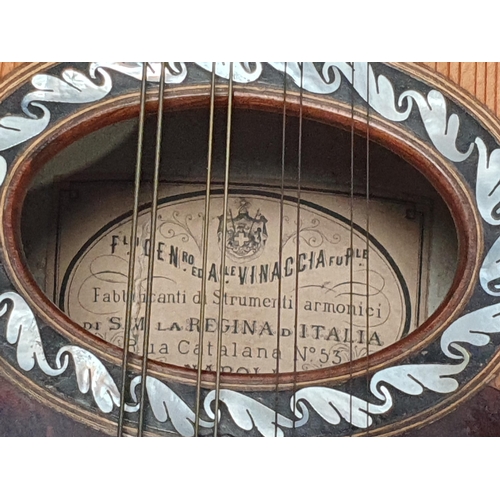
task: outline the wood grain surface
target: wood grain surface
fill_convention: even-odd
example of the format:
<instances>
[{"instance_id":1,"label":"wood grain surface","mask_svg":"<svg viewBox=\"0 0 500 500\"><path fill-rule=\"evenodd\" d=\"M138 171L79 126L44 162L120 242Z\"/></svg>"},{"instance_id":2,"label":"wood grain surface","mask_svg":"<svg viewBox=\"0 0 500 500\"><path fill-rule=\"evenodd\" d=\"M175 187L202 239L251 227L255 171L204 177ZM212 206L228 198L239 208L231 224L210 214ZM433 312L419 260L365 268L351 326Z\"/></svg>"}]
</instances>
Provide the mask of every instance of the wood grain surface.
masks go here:
<instances>
[{"instance_id":1,"label":"wood grain surface","mask_svg":"<svg viewBox=\"0 0 500 500\"><path fill-rule=\"evenodd\" d=\"M24 63L18 62L0 62L0 79L2 79L14 69L19 66L23 64Z\"/></svg>"},{"instance_id":2,"label":"wood grain surface","mask_svg":"<svg viewBox=\"0 0 500 500\"><path fill-rule=\"evenodd\" d=\"M498 116L500 111L500 94L498 91L499 83L500 63L494 62L426 62L424 63L419 63L444 76L466 90L479 101L485 105Z\"/></svg>"}]
</instances>

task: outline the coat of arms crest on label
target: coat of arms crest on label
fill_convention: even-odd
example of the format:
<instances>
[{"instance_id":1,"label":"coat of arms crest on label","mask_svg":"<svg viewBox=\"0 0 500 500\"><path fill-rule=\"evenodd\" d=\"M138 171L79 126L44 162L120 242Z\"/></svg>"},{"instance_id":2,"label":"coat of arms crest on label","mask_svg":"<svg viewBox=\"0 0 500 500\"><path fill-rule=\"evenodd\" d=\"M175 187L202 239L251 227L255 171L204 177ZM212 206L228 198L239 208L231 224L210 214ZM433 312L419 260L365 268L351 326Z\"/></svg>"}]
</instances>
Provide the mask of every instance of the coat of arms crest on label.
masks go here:
<instances>
[{"instance_id":1,"label":"coat of arms crest on label","mask_svg":"<svg viewBox=\"0 0 500 500\"><path fill-rule=\"evenodd\" d=\"M263 251L268 237L267 228L267 220L258 208L253 218L249 213L250 203L245 198L241 198L238 209L238 213L235 217L231 209L228 210L227 221L226 251L229 258L234 261L239 262L246 262L254 259L261 255ZM218 237L219 245L221 245L223 228L223 215L219 215Z\"/></svg>"}]
</instances>

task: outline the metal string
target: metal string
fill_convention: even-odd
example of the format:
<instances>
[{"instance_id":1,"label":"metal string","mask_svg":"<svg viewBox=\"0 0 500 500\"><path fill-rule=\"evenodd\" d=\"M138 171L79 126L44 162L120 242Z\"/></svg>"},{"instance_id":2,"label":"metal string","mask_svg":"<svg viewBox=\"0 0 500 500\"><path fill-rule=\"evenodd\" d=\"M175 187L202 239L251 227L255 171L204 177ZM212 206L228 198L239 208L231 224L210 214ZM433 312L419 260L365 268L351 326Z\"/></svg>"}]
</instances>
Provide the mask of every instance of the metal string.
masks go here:
<instances>
[{"instance_id":1,"label":"metal string","mask_svg":"<svg viewBox=\"0 0 500 500\"><path fill-rule=\"evenodd\" d=\"M210 108L209 129L208 142L207 165L204 221L203 236L202 275L200 306L200 324L199 339L198 343L199 347L197 373L195 420L195 436L197 437L199 433L199 429L201 392L202 364L203 358L203 347L205 327L206 289L207 279L208 255L208 235L209 225L210 203L211 179L212 170L213 150L214 117L215 105L215 82L216 72L215 61L212 64L212 73L210 97Z\"/></svg>"},{"instance_id":2,"label":"metal string","mask_svg":"<svg viewBox=\"0 0 500 500\"><path fill-rule=\"evenodd\" d=\"M370 290L369 269L369 242L370 220L370 144L370 131L369 127L370 117L370 106L369 101L370 97L369 80L369 63L367 61L366 79L367 93L366 124L366 255L366 327L366 369L367 373L366 380L366 394L369 395L369 367L370 363L369 356L369 317L368 313L369 307L369 294ZM367 435L369 434L368 425L369 417L368 410L366 413L366 423Z\"/></svg>"},{"instance_id":3,"label":"metal string","mask_svg":"<svg viewBox=\"0 0 500 500\"><path fill-rule=\"evenodd\" d=\"M127 284L127 293L125 319L123 346L121 388L119 414L117 436L121 437L123 433L125 398L129 349L130 341L130 333L132 314L132 307L134 286L136 246L138 215L140 181L141 177L145 112L146 95L147 73L147 63L144 62L142 68L139 123L137 152L134 185L134 195L132 225L130 237L130 245L129 262Z\"/></svg>"},{"instance_id":4,"label":"metal string","mask_svg":"<svg viewBox=\"0 0 500 500\"><path fill-rule=\"evenodd\" d=\"M221 248L220 282L219 291L219 308L217 334L216 382L215 395L215 410L214 431L213 436L217 437L218 432L219 414L220 381L221 371L222 339L222 325L224 306L225 270L226 253L228 200L229 182L230 157L232 118L233 96L233 63L231 62L229 66L228 101L227 121L226 142L225 172L224 183L223 214L223 222Z\"/></svg>"},{"instance_id":5,"label":"metal string","mask_svg":"<svg viewBox=\"0 0 500 500\"><path fill-rule=\"evenodd\" d=\"M353 220L354 214L354 142L355 138L354 115L354 90L351 88L351 134L350 167L350 250L349 271L350 293L349 291L350 301L349 328L350 332L349 337L349 405L350 409L349 412L351 423L352 421L352 410L353 406L352 385L353 343L353 278L354 236L354 224ZM354 83L354 62L352 62L352 80Z\"/></svg>"},{"instance_id":6,"label":"metal string","mask_svg":"<svg viewBox=\"0 0 500 500\"><path fill-rule=\"evenodd\" d=\"M158 204L158 193L160 162L162 140L163 108L165 81L165 63L161 62L160 67L161 74L160 77L157 125L156 134L156 146L155 153L154 174L152 190L152 198L150 228L150 240L148 262L146 300L145 323L142 357L142 361L140 401L138 429L138 437L143 436L144 418L144 405L147 377L148 348L149 344L152 303L152 295L154 271L154 251L156 240L157 214Z\"/></svg>"},{"instance_id":7,"label":"metal string","mask_svg":"<svg viewBox=\"0 0 500 500\"><path fill-rule=\"evenodd\" d=\"M296 210L297 220L296 229L295 280L295 299L294 322L294 342L293 353L294 367L293 371L294 375L293 408L296 408L296 384L297 362L298 340L298 324L299 302L299 274L298 267L300 248L300 224L301 180L302 154L303 117L303 73L304 63L299 67L301 68L300 77L299 104L299 127L297 169L297 201ZM295 420L292 427L295 432Z\"/></svg>"},{"instance_id":8,"label":"metal string","mask_svg":"<svg viewBox=\"0 0 500 500\"><path fill-rule=\"evenodd\" d=\"M284 207L284 185L285 165L286 139L287 85L287 61L284 64L283 91L283 105L282 128L281 173L280 202L279 245L278 264L280 271L278 277L278 293L277 322L277 339L276 346L277 350L276 363L276 378L275 401L275 437L277 437L278 429L278 404L279 392L278 388L279 384L280 356L281 356L280 343L281 321L282 280L282 258Z\"/></svg>"},{"instance_id":9,"label":"metal string","mask_svg":"<svg viewBox=\"0 0 500 500\"><path fill-rule=\"evenodd\" d=\"M146 299L145 329L143 343L142 378L140 401L138 436L142 436L144 424L144 408L150 328L154 263L153 250L155 246L158 199L159 175L163 113L163 99L165 83L165 64L161 63L155 163L153 186L153 198L151 212L151 230ZM118 434L123 435L124 399L129 348L136 246L140 179L141 175L146 93L146 81L147 65L143 64L137 155L134 188L134 200L128 280L122 370L122 380ZM215 63L212 64L212 72L205 208L203 248L203 269L200 306L200 323L195 425L195 435L198 435L201 388L201 379L206 298L206 273L208 257L208 230L210 203L210 189L213 152L213 136L215 97ZM221 249L220 297L224 297L228 201L229 176L233 94L233 63L230 62L228 96L228 120L227 125L222 244ZM369 216L370 194L369 121L370 117L369 104L369 74L367 70L367 90L366 181L366 280L367 310L369 305ZM299 258L302 145L303 125L303 65L301 65L299 104L299 133L297 175L297 206L296 263ZM280 222L280 240L279 263L281 269L282 252L286 131L286 64L285 62L284 83L281 176ZM219 315L217 339L216 388L214 436L217 436L218 428L221 368L223 299L219 305ZM352 252L353 244L354 180L354 99L352 95L351 109L350 222L350 246ZM298 321L299 286L298 268L296 267L295 286L294 348L294 374L297 373ZM278 398L281 309L282 282L280 273L278 287L277 345L278 355L276 361L276 406ZM352 375L353 347L352 343L353 265L351 255L350 266L350 383L352 383ZM369 319L367 315L366 328L367 374L369 369ZM352 416L352 395L350 401L350 412ZM277 432L277 425L275 421L275 435Z\"/></svg>"}]
</instances>

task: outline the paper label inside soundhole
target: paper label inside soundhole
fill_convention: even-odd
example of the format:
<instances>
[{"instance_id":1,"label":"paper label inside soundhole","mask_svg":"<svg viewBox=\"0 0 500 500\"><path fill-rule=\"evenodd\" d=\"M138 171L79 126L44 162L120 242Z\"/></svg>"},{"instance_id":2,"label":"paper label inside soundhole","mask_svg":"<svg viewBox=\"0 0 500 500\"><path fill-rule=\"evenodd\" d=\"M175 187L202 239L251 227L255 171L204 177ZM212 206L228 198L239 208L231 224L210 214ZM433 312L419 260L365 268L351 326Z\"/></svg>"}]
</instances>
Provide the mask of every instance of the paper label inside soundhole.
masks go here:
<instances>
[{"instance_id":1,"label":"paper label inside soundhole","mask_svg":"<svg viewBox=\"0 0 500 500\"><path fill-rule=\"evenodd\" d=\"M303 371L330 367L372 354L391 345L415 328L424 309L427 271L422 242L423 215L408 204L392 201L370 200L368 218L366 200L342 195L303 191L299 205L293 192L285 192L282 209L280 191L267 189L231 190L227 219L225 293L220 297L220 269L223 220L223 196L219 189L212 194L210 208L203 370L215 370L219 306L223 300L222 371L231 373L262 374L275 372L279 361L279 372ZM132 312L131 351L141 354L145 323L147 270L149 254L155 259L149 351L149 358L178 366L196 368L198 360L203 245L204 195L202 188L161 185L155 246L150 248L150 209L144 208L139 215ZM108 189L102 184L82 183L72 187L61 206L54 273L55 297L66 314L94 335L119 347L123 344L131 222L131 198L123 186Z\"/></svg>"}]
</instances>

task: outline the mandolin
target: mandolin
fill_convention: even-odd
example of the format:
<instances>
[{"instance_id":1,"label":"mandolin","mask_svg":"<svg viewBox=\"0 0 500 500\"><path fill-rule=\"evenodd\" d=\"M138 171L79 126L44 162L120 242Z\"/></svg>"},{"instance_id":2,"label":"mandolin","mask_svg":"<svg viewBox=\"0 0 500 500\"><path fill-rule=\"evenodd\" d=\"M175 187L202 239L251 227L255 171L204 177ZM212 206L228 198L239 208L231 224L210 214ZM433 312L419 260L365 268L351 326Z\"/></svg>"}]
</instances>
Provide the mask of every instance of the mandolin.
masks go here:
<instances>
[{"instance_id":1,"label":"mandolin","mask_svg":"<svg viewBox=\"0 0 500 500\"><path fill-rule=\"evenodd\" d=\"M499 425L479 406L498 404L499 313L500 137L497 63L228 62L92 63L0 63L0 369L1 426L3 435L226 436L350 436L405 435L497 434Z\"/></svg>"}]
</instances>

